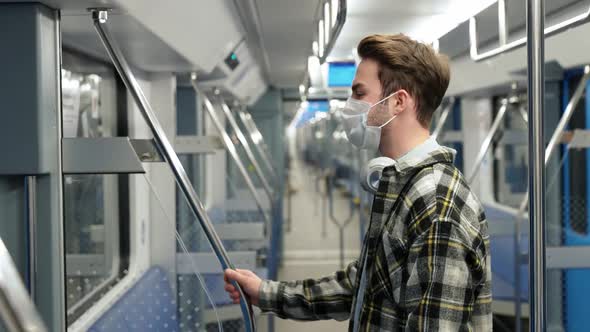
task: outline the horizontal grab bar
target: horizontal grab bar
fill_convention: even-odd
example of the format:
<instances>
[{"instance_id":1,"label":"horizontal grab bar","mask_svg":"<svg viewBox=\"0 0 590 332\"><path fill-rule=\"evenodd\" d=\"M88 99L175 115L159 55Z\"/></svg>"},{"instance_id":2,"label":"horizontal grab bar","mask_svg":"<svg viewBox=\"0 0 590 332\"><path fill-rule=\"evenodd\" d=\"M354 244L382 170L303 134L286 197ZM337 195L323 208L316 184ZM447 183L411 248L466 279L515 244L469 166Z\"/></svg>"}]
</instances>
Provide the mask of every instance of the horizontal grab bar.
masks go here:
<instances>
[{"instance_id":1,"label":"horizontal grab bar","mask_svg":"<svg viewBox=\"0 0 590 332\"><path fill-rule=\"evenodd\" d=\"M527 41L527 37L524 37L506 44L502 44L498 47L480 54L478 49L477 32L477 22L475 16L469 19L469 30L470 52L471 59L477 62L485 60L520 47L526 45ZM545 38L552 36L566 30L586 23L590 21L590 8L583 13L546 28L545 27L544 34Z\"/></svg>"}]
</instances>

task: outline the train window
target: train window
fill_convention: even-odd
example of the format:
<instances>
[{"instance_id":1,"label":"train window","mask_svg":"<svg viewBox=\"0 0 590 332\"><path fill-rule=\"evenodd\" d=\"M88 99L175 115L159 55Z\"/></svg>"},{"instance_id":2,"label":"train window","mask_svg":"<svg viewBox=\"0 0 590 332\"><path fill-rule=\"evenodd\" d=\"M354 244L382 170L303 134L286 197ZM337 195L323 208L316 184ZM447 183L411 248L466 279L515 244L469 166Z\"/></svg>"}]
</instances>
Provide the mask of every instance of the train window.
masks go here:
<instances>
[{"instance_id":1,"label":"train window","mask_svg":"<svg viewBox=\"0 0 590 332\"><path fill-rule=\"evenodd\" d=\"M463 165L463 136L461 132L462 130L461 101L457 98L451 106L452 108L443 126L438 138L439 143L453 149L457 152L455 159L455 164L460 171L464 172ZM433 121L433 129L436 125L436 121ZM440 117L440 113L435 116Z\"/></svg>"},{"instance_id":2,"label":"train window","mask_svg":"<svg viewBox=\"0 0 590 332\"><path fill-rule=\"evenodd\" d=\"M515 105L510 105L504 119L500 133L495 138L494 151L494 182L495 198L499 203L516 208L518 208L528 188L527 176L528 172L527 124L523 118L520 108L523 107L520 103ZM500 109L500 98L496 104L496 110Z\"/></svg>"},{"instance_id":3,"label":"train window","mask_svg":"<svg viewBox=\"0 0 590 332\"><path fill-rule=\"evenodd\" d=\"M176 92L176 136L200 136L204 135L203 123L204 123L202 106L192 86L178 86ZM207 206L205 185L206 177L204 173L206 156L202 154L179 154L179 158L197 193L202 202ZM177 194L178 202L181 198L179 191Z\"/></svg>"},{"instance_id":4,"label":"train window","mask_svg":"<svg viewBox=\"0 0 590 332\"><path fill-rule=\"evenodd\" d=\"M107 289L119 280L127 270L129 265L125 234L128 220L125 216L126 205L119 200L125 198L121 191L125 191L122 186L126 183L123 175L66 175L63 180L64 190L64 228L66 276L66 300L68 325L72 323L105 293ZM72 52L65 51L63 57L62 85L63 117L63 133L65 138L97 138L117 135L117 118L122 104L117 104L118 83L114 71L105 64L85 58Z\"/></svg>"},{"instance_id":5,"label":"train window","mask_svg":"<svg viewBox=\"0 0 590 332\"><path fill-rule=\"evenodd\" d=\"M574 233L568 233L564 235L566 244L576 244L581 235L586 236L588 233L588 202L589 190L588 185L583 185L588 183L588 155L588 150L584 149L570 149L562 163L563 171L562 169L563 179L566 183L563 189L564 194L563 203L563 215L564 221L568 224L566 228L571 229ZM587 96L583 95L574 112L569 123L568 130L587 129L588 118L587 104L586 100ZM564 91L570 99L579 83L581 77L571 77L569 85L569 91Z\"/></svg>"}]
</instances>

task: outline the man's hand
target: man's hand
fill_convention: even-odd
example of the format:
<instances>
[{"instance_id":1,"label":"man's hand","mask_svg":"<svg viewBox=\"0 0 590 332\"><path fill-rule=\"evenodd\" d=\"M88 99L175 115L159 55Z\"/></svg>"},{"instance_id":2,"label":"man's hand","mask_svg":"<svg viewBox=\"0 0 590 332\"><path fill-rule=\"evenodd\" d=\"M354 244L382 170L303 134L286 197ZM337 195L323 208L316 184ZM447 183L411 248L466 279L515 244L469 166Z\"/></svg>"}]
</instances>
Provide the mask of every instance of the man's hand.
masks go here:
<instances>
[{"instance_id":1,"label":"man's hand","mask_svg":"<svg viewBox=\"0 0 590 332\"><path fill-rule=\"evenodd\" d=\"M224 288L229 294L234 304L238 304L240 300L240 296L237 288L230 283L233 281L237 282L241 287L246 296L247 296L253 305L258 305L259 299L259 292L262 282L262 281L256 274L249 270L238 269L234 270L230 269L226 269L224 275L225 284Z\"/></svg>"}]
</instances>

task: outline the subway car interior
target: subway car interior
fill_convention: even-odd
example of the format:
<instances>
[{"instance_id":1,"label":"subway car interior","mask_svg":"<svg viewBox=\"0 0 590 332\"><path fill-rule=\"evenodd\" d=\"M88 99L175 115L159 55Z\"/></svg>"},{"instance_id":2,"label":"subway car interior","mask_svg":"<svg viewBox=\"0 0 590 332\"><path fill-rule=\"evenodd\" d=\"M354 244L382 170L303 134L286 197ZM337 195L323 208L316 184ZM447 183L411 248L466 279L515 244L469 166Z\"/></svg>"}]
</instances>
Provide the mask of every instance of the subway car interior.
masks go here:
<instances>
[{"instance_id":1,"label":"subway car interior","mask_svg":"<svg viewBox=\"0 0 590 332\"><path fill-rule=\"evenodd\" d=\"M455 164L484 208L490 240L493 329L497 331L588 331L586 299L590 297L590 33L590 0L175 0L0 0L0 146L3 153L0 163L0 331L248 331L346 331L346 320L294 321L264 313L241 291L239 304L232 301L225 289L224 270L237 268L251 270L264 280L298 280L328 276L359 257L372 216L371 209L385 163L378 151L360 150L349 143L341 118L360 59L355 47L366 35L403 33L448 58L451 74L449 87L433 118L430 133L440 144L456 150Z\"/></svg>"}]
</instances>

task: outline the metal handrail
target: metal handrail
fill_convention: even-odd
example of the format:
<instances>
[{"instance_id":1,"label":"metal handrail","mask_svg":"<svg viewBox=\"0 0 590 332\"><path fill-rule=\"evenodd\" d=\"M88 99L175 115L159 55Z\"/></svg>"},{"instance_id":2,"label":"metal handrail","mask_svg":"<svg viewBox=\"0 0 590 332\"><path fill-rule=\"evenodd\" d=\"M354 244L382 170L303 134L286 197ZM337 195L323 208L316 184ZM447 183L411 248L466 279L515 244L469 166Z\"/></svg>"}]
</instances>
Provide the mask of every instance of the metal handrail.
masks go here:
<instances>
[{"instance_id":1,"label":"metal handrail","mask_svg":"<svg viewBox=\"0 0 590 332\"><path fill-rule=\"evenodd\" d=\"M261 198L245 166L239 156L237 150L230 137L227 133L223 124L217 114L213 105L207 96L201 92L197 85L196 74L191 74L191 83L194 90L203 100L206 110L222 138L222 141L226 149L234 161L248 188L251 193L256 204L264 220L265 228L265 234L268 242L270 240L271 228L270 219L267 215Z\"/></svg>"},{"instance_id":2,"label":"metal handrail","mask_svg":"<svg viewBox=\"0 0 590 332\"><path fill-rule=\"evenodd\" d=\"M321 57L319 57L321 65L326 61L338 38L341 32L346 20L347 12L347 0L339 0L339 7L336 19L336 24L334 24L331 30L329 35L330 39L327 45L325 46L324 51ZM320 10L324 10L321 7Z\"/></svg>"},{"instance_id":3,"label":"metal handrail","mask_svg":"<svg viewBox=\"0 0 590 332\"><path fill-rule=\"evenodd\" d=\"M530 307L529 324L530 331L545 331L546 325L546 315L547 309L545 296L546 292L545 245L545 216L544 209L545 175L543 125L545 85L544 76L545 67L544 20L544 0L527 0L527 31L528 83L529 135L529 184L530 192L529 225L530 247L529 274L530 282L529 303Z\"/></svg>"},{"instance_id":4,"label":"metal handrail","mask_svg":"<svg viewBox=\"0 0 590 332\"><path fill-rule=\"evenodd\" d=\"M272 175L273 181L275 184L278 180L278 174L271 161L268 153L265 148L266 144L264 141L264 137L253 120L251 115L245 110L239 110L238 113L244 127L248 130L250 139L255 147L256 147L265 165ZM259 140L258 142L252 137L257 136Z\"/></svg>"},{"instance_id":5,"label":"metal handrail","mask_svg":"<svg viewBox=\"0 0 590 332\"><path fill-rule=\"evenodd\" d=\"M518 110L519 114L524 122L524 123L528 124L528 115L527 110L523 107L519 107Z\"/></svg>"},{"instance_id":6,"label":"metal handrail","mask_svg":"<svg viewBox=\"0 0 590 332\"><path fill-rule=\"evenodd\" d=\"M273 191L267 179L263 173L257 160L255 157L247 139L240 128L232 112L228 106L222 98L220 98L221 107L226 117L238 138L244 149L249 160L253 166L261 182L270 202L274 201L273 195Z\"/></svg>"},{"instance_id":7,"label":"metal handrail","mask_svg":"<svg viewBox=\"0 0 590 332\"><path fill-rule=\"evenodd\" d=\"M547 146L547 151L545 154L545 164L547 164L550 159L555 151L557 146L561 139L561 137L567 126L575 109L581 98L586 87L586 84L590 78L590 66L584 66L584 74L578 85L559 122Z\"/></svg>"},{"instance_id":8,"label":"metal handrail","mask_svg":"<svg viewBox=\"0 0 590 332\"><path fill-rule=\"evenodd\" d=\"M24 285L17 268L12 259L10 254L5 246L3 241L0 238L0 318L9 332L43 332L48 331L36 309Z\"/></svg>"},{"instance_id":9,"label":"metal handrail","mask_svg":"<svg viewBox=\"0 0 590 332\"><path fill-rule=\"evenodd\" d=\"M447 120L449 115L453 108L455 103L455 100L452 96L448 103L449 104L444 107L441 115L431 136L435 139L437 139L439 135L440 135Z\"/></svg>"},{"instance_id":10,"label":"metal handrail","mask_svg":"<svg viewBox=\"0 0 590 332\"><path fill-rule=\"evenodd\" d=\"M469 19L469 29L470 51L471 59L477 62L485 60L520 47L526 45L527 41L527 37L524 37L509 43L502 44L496 48L480 54L478 49L477 36L477 22L475 16ZM544 30L544 34L545 38L555 35L568 29L573 28L586 23L590 21L590 8L583 13L546 28Z\"/></svg>"},{"instance_id":11,"label":"metal handrail","mask_svg":"<svg viewBox=\"0 0 590 332\"><path fill-rule=\"evenodd\" d=\"M504 99L500 108L496 116L488 133L485 138L476 158L474 166L470 174L467 178L467 183L471 184L475 178L482 164L491 145L493 138L498 130L506 114L508 107L508 100Z\"/></svg>"},{"instance_id":12,"label":"metal handrail","mask_svg":"<svg viewBox=\"0 0 590 332\"><path fill-rule=\"evenodd\" d=\"M196 216L223 270L234 267L219 237L215 231L212 224L181 163L156 116L152 109L120 49L113 43L113 39L105 25L108 19L108 12L104 9L91 9L93 23L97 33L120 77L135 101L152 132L155 140L171 169L179 186L189 205ZM240 305L245 323L246 331L252 332L256 331L251 306L239 285L234 283L239 291L241 298Z\"/></svg>"}]
</instances>

